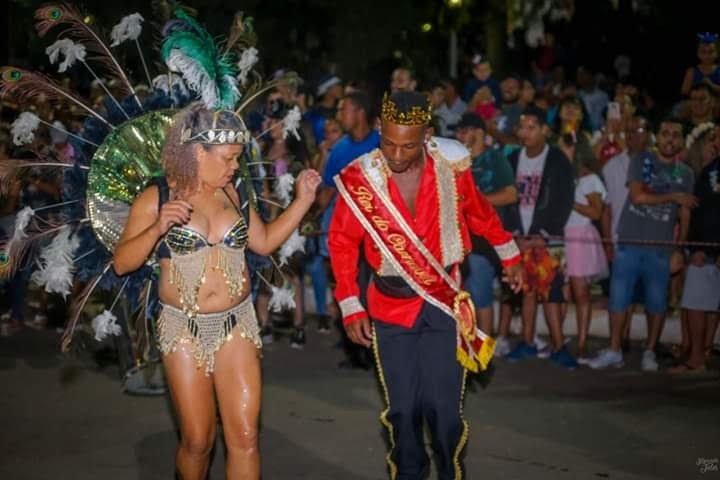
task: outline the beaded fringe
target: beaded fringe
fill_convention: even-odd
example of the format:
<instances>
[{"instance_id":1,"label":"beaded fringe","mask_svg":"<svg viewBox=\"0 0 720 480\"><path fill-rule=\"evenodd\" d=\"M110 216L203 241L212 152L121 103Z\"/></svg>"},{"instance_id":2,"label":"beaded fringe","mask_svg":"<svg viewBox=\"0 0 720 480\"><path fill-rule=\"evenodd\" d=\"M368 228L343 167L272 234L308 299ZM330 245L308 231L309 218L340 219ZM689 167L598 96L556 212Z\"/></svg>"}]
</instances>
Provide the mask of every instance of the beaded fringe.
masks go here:
<instances>
[{"instance_id":1,"label":"beaded fringe","mask_svg":"<svg viewBox=\"0 0 720 480\"><path fill-rule=\"evenodd\" d=\"M181 310L172 306L164 305L158 322L158 336L160 349L163 354L168 354L176 351L179 343L190 343L193 354L199 368L204 365L206 376L214 371L214 355L222 346L226 342L232 339L235 334L244 339L253 342L259 351L262 346L259 333L259 327L251 299L249 295L242 303L224 312L204 314L188 315Z\"/></svg>"},{"instance_id":2,"label":"beaded fringe","mask_svg":"<svg viewBox=\"0 0 720 480\"><path fill-rule=\"evenodd\" d=\"M229 248L219 244L216 248L211 249L207 248L183 255L173 255L170 260L169 279L170 284L175 285L179 293L181 306L186 315L191 318L197 315L199 309L197 302L199 290L206 280L206 267L212 251L216 251L216 259L211 269L220 272L224 280L231 298L238 297L243 292L245 284L245 250Z\"/></svg>"}]
</instances>

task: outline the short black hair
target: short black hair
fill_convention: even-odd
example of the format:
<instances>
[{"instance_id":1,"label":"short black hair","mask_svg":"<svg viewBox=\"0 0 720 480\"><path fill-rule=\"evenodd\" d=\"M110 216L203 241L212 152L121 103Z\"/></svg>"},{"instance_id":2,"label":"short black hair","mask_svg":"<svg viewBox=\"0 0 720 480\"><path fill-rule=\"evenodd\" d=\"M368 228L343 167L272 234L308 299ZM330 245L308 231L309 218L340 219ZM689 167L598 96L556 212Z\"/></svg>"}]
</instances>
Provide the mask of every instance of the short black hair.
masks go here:
<instances>
[{"instance_id":1,"label":"short black hair","mask_svg":"<svg viewBox=\"0 0 720 480\"><path fill-rule=\"evenodd\" d=\"M462 87L460 83L457 79L451 78L443 78L445 79L441 79L439 83L446 87L451 86L453 87L456 93L460 94L462 91Z\"/></svg>"},{"instance_id":2,"label":"short black hair","mask_svg":"<svg viewBox=\"0 0 720 480\"><path fill-rule=\"evenodd\" d=\"M547 125L547 115L545 111L534 105L529 105L522 111L522 116L532 116L536 118L540 126Z\"/></svg>"},{"instance_id":3,"label":"short black hair","mask_svg":"<svg viewBox=\"0 0 720 480\"><path fill-rule=\"evenodd\" d=\"M362 90L356 90L344 95L342 99L346 101L350 101L355 107L364 111L369 124L372 123L376 115L376 111L368 93Z\"/></svg>"},{"instance_id":4,"label":"short black hair","mask_svg":"<svg viewBox=\"0 0 720 480\"><path fill-rule=\"evenodd\" d=\"M413 80L417 81L418 79L415 71L411 66L405 65L399 65L393 70L395 71L399 70L403 70L407 71L409 75L411 80Z\"/></svg>"},{"instance_id":5,"label":"short black hair","mask_svg":"<svg viewBox=\"0 0 720 480\"><path fill-rule=\"evenodd\" d=\"M708 84L704 83L699 83L691 87L690 92L704 90L712 97L716 96L714 92Z\"/></svg>"},{"instance_id":6,"label":"short black hair","mask_svg":"<svg viewBox=\"0 0 720 480\"><path fill-rule=\"evenodd\" d=\"M662 125L666 123L671 124L676 124L681 126L681 131L683 135L685 135L686 127L686 122L676 116L672 115L668 115L661 120L657 125L657 129L656 133L659 133Z\"/></svg>"}]
</instances>

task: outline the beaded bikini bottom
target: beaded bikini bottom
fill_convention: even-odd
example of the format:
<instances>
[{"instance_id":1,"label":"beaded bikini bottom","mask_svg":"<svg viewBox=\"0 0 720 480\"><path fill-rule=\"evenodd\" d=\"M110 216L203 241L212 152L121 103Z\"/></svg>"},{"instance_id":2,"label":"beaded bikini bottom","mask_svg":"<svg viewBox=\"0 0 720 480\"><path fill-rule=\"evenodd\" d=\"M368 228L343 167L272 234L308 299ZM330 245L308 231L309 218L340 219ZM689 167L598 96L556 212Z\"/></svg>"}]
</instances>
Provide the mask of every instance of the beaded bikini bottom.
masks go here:
<instances>
[{"instance_id":1,"label":"beaded bikini bottom","mask_svg":"<svg viewBox=\"0 0 720 480\"><path fill-rule=\"evenodd\" d=\"M159 347L163 354L168 354L177 350L178 344L183 343L190 343L192 350L199 369L204 364L206 376L214 371L214 355L226 341L230 341L235 336L253 342L259 351L262 346L259 333L259 328L250 294L246 299L236 306L223 312L203 314L199 313L191 317L180 309L169 305L163 305L158 324Z\"/></svg>"}]
</instances>

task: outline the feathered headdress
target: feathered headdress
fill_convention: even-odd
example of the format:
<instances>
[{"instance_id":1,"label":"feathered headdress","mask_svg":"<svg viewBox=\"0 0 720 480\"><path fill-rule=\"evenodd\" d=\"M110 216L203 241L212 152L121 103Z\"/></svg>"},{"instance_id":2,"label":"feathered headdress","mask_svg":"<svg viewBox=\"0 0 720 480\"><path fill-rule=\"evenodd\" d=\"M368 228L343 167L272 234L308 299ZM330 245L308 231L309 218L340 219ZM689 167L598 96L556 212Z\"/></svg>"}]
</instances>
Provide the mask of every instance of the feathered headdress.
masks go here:
<instances>
[{"instance_id":1,"label":"feathered headdress","mask_svg":"<svg viewBox=\"0 0 720 480\"><path fill-rule=\"evenodd\" d=\"M163 30L164 38L161 54L169 69L182 74L188 86L199 93L204 104L210 109L232 109L240 98L237 79L238 71L236 64L237 60L234 52L222 51L211 35L193 18L180 8L175 11L176 18L167 23Z\"/></svg>"},{"instance_id":2,"label":"feathered headdress","mask_svg":"<svg viewBox=\"0 0 720 480\"><path fill-rule=\"evenodd\" d=\"M60 40L49 45L47 52L52 63L60 63L59 70L66 70L77 60L93 75L107 96L104 111L95 109L83 98L45 75L14 67L0 67L0 95L11 97L19 103L35 100L63 101L75 107L74 111L87 115L81 133L72 133L29 112L13 124L13 135L18 143L30 142L40 125L67 133L73 150L68 159L35 152L36 160L0 160L0 191L17 185L17 179L34 168L51 168L63 173L61 202L19 212L10 239L0 239L0 278L7 278L27 259L25 255L32 243L42 239L49 245L32 258L41 267L33 279L48 290L65 294L76 280L86 284L86 288L77 294L62 341L63 349L69 348L73 332L92 293L97 290L116 291L115 299L107 311L97 317L94 323L97 331L114 334L118 331L112 311L120 298L127 299L138 320L135 330L139 338L148 337L154 306L151 283L156 280L152 267L147 265L123 277L116 276L112 268L112 251L126 220L131 202L152 177L161 173L160 153L167 127L172 121L174 109L187 105L195 94L211 109L232 109L237 115L260 94L280 84L291 84L298 79L293 72L265 85L254 69L258 56L252 18L236 15L227 42L220 44L185 10L178 10L163 30L164 38L161 54L173 73L160 74L153 81L139 46L143 18L137 14L125 16L110 35L113 47L127 41L134 42L139 51L148 81L155 89L141 101L108 44L80 10L69 3L53 3L36 10L36 29L41 37L57 26L65 27L59 32ZM262 161L257 144L250 138L237 189L255 206L265 199L246 191L253 188ZM285 135L295 133L299 123L299 112L293 110L281 124ZM296 235L283 246L281 260L303 246L302 237ZM292 294L281 288L273 302L277 309L292 306ZM111 92L95 72L94 66L100 66L120 88ZM118 90L123 97L114 98Z\"/></svg>"},{"instance_id":3,"label":"feathered headdress","mask_svg":"<svg viewBox=\"0 0 720 480\"><path fill-rule=\"evenodd\" d=\"M701 44L713 44L717 42L718 38L718 34L709 32L703 32L697 34L698 42Z\"/></svg>"}]
</instances>

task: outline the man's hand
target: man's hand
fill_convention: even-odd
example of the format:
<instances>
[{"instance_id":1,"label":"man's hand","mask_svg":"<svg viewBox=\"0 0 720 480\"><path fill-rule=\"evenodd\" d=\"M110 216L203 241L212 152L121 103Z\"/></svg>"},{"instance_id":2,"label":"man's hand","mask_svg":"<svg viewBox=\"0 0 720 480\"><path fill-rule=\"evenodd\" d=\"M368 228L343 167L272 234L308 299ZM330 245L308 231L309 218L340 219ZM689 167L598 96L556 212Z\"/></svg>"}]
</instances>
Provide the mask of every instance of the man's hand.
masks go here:
<instances>
[{"instance_id":1,"label":"man's hand","mask_svg":"<svg viewBox=\"0 0 720 480\"><path fill-rule=\"evenodd\" d=\"M697 251L692 254L690 261L691 264L697 267L701 267L705 266L706 259L705 258L705 253L702 251Z\"/></svg>"},{"instance_id":2,"label":"man's hand","mask_svg":"<svg viewBox=\"0 0 720 480\"><path fill-rule=\"evenodd\" d=\"M514 293L518 293L522 288L524 284L524 271L521 264L517 262L517 264L504 268L503 276L502 280L507 283L508 283L511 289Z\"/></svg>"},{"instance_id":3,"label":"man's hand","mask_svg":"<svg viewBox=\"0 0 720 480\"><path fill-rule=\"evenodd\" d=\"M614 245L610 242L608 242L604 244L604 246L606 257L608 261L612 261L614 259L614 255L615 251L614 250Z\"/></svg>"},{"instance_id":4,"label":"man's hand","mask_svg":"<svg viewBox=\"0 0 720 480\"><path fill-rule=\"evenodd\" d=\"M363 346L369 348L372 342L372 331L369 319L367 317L363 317L344 326L349 338L352 342Z\"/></svg>"},{"instance_id":5,"label":"man's hand","mask_svg":"<svg viewBox=\"0 0 720 480\"><path fill-rule=\"evenodd\" d=\"M674 195L674 201L681 206L689 208L696 208L699 202L698 198L691 194L682 192L675 192Z\"/></svg>"},{"instance_id":6,"label":"man's hand","mask_svg":"<svg viewBox=\"0 0 720 480\"><path fill-rule=\"evenodd\" d=\"M540 235L530 235L532 236L519 237L516 241L520 250L523 251L527 250L531 248L541 248L546 246L547 244L546 240Z\"/></svg>"}]
</instances>

